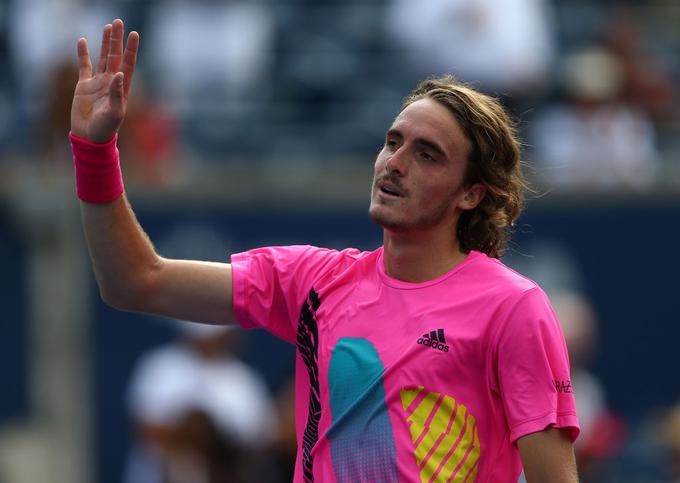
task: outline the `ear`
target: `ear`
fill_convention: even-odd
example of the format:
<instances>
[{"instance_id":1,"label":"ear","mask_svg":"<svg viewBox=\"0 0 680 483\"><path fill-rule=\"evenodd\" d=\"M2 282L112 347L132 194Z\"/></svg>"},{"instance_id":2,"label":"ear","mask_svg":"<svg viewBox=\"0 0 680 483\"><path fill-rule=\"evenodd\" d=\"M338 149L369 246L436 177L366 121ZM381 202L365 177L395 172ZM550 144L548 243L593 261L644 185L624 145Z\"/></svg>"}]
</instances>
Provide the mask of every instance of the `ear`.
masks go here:
<instances>
[{"instance_id":1,"label":"ear","mask_svg":"<svg viewBox=\"0 0 680 483\"><path fill-rule=\"evenodd\" d=\"M477 207L484 197L486 193L486 186L480 183L477 183L470 186L463 188L465 189L462 200L460 201L459 206L462 210L471 210Z\"/></svg>"}]
</instances>

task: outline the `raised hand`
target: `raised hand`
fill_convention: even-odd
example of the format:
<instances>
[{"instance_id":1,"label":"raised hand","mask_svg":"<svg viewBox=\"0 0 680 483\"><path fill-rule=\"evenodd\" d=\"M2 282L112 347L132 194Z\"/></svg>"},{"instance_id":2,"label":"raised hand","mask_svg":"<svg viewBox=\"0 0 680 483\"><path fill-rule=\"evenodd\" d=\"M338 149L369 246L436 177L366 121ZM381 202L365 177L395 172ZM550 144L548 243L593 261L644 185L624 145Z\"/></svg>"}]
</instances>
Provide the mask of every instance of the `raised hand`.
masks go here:
<instances>
[{"instance_id":1,"label":"raised hand","mask_svg":"<svg viewBox=\"0 0 680 483\"><path fill-rule=\"evenodd\" d=\"M86 39L82 38L78 41L77 47L79 67L79 78L74 95L71 113L71 130L73 134L95 143L104 143L110 140L118 130L123 120L126 111L128 96L134 72L139 44L139 36L137 32L130 32L123 52L124 25L122 20L118 19L104 27L99 60L94 73Z\"/></svg>"}]
</instances>

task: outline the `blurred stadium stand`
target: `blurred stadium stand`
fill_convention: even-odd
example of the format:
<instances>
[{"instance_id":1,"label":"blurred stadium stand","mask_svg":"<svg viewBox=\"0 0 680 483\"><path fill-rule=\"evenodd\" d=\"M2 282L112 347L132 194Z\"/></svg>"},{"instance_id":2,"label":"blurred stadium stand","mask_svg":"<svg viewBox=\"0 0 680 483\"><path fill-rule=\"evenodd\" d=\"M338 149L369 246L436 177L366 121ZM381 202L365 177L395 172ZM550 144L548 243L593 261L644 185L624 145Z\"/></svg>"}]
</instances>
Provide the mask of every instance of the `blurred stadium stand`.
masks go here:
<instances>
[{"instance_id":1,"label":"blurred stadium stand","mask_svg":"<svg viewBox=\"0 0 680 483\"><path fill-rule=\"evenodd\" d=\"M380 243L380 231L365 217L372 163L386 128L417 77L399 46L388 38L385 25L389 0L182 1L142 0L93 1L69 0L2 0L0 8L0 296L5 311L0 328L0 362L5 370L0 406L0 483L51 481L118 483L130 437L123 395L133 364L144 351L169 339L170 334L148 317L114 312L99 301L81 235L66 138L70 101L64 62L74 61L75 40L85 34L96 53L100 26L119 15L142 34L140 63L130 114L120 138L127 187L142 224L166 256L190 244L196 251L180 256L224 260L231 253L266 244L309 243L332 247L356 246L370 250ZM680 2L673 0L627 1L535 0L548 8L557 53L541 88L518 96L498 91L519 118L536 190L517 229L507 263L530 270L533 261L545 256L540 247L555 241L570 254L567 263L535 275L538 279L574 271L600 322L597 348L587 367L602 381L608 405L625 423L625 438L615 452L604 455L598 482L636 483L677 481L680 477L673 459L677 451L664 431L669 409L680 402L677 297L679 262L673 251L680 241L680 111L677 88L680 83ZM643 112L653 127L659 166L648 184L607 186L554 183L540 160L534 158L529 128L548 107L565 101L561 62L573 53L593 45L609 49L620 61L626 82L618 100ZM201 31L181 31L187 73L180 79L169 78L178 67L154 49L163 49L163 27L205 22L207 18L256 22L261 22L248 63L223 45L210 45L209 56L191 55L191 45L201 45ZM250 333L239 355L262 372L274 393L283 388L292 370L293 348L261 333ZM211 60L226 63L211 70L212 80L200 76ZM195 238L177 240L177 231L194 233ZM194 9L191 19L176 13Z\"/></svg>"}]
</instances>

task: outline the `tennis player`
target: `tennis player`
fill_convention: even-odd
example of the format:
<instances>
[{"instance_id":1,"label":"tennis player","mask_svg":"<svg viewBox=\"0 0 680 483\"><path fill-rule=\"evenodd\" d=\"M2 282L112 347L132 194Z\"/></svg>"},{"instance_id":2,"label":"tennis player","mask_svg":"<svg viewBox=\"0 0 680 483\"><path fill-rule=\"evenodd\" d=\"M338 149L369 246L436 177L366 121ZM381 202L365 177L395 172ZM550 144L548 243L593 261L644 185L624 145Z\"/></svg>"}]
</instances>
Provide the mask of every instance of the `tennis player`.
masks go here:
<instances>
[{"instance_id":1,"label":"tennis player","mask_svg":"<svg viewBox=\"0 0 680 483\"><path fill-rule=\"evenodd\" d=\"M233 255L230 264L168 259L159 256L141 228L125 196L116 147L117 131L123 121L139 44L139 34L131 32L124 47L124 23L118 19L105 27L98 64L93 69L86 39L78 41L80 76L74 95L71 139L85 234L102 298L113 307L214 324L237 323L246 328L262 328L297 346L296 419L298 443L295 482L472 482L516 483L523 467L528 483L575 483L577 479L572 444L579 432L564 339L546 294L532 281L507 268L498 259L505 249L509 229L521 212L523 187L519 146L508 117L498 102L447 77L422 82L408 98L386 133L384 145L376 158L368 216L384 228L384 245L370 253L351 249L337 251L309 246L267 247Z\"/></svg>"}]
</instances>

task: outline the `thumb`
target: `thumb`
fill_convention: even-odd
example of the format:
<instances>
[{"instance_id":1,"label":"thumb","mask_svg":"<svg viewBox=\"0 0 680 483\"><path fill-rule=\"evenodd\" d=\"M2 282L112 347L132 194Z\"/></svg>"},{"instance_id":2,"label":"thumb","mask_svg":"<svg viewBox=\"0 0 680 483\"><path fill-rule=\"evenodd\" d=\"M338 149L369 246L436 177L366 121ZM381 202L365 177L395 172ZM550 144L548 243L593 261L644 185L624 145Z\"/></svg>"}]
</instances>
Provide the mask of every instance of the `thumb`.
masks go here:
<instances>
[{"instance_id":1,"label":"thumb","mask_svg":"<svg viewBox=\"0 0 680 483\"><path fill-rule=\"evenodd\" d=\"M123 112L124 94L124 73L118 72L114 76L110 85L109 91L110 97L110 104L112 109L119 112Z\"/></svg>"}]
</instances>

